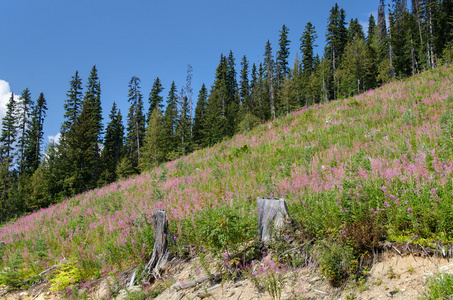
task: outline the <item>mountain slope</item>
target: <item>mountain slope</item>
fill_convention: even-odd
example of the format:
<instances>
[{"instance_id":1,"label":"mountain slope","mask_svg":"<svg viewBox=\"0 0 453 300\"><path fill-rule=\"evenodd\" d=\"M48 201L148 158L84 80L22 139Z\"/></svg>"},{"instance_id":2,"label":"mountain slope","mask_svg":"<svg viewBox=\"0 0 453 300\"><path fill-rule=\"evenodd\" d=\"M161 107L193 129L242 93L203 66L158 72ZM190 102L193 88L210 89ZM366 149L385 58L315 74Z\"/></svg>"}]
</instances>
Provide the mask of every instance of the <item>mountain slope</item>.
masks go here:
<instances>
[{"instance_id":1,"label":"mountain slope","mask_svg":"<svg viewBox=\"0 0 453 300\"><path fill-rule=\"evenodd\" d=\"M196 252L205 249L234 254L238 245L253 239L256 231L256 200L258 196L283 197L288 201L290 213L297 229L296 236L299 240L314 239L321 246L332 241L355 258L377 247L383 241L409 241L428 244L436 242L451 243L453 236L452 175L453 99L453 68L442 68L415 76L351 98L312 106L260 126L251 132L236 136L215 146L168 163L147 173L91 191L3 225L0 229L0 239L5 245L0 247L1 267L10 266L19 252L22 260L16 270L23 269L20 281L33 276L65 259L80 273L79 281L121 271L132 265L142 264L149 258L153 245L151 215L157 208L166 209L176 246L173 251L189 248ZM329 266L321 256L319 264L328 278ZM332 270L331 281L335 283L341 279ZM335 249L325 255L336 256Z\"/></svg>"}]
</instances>

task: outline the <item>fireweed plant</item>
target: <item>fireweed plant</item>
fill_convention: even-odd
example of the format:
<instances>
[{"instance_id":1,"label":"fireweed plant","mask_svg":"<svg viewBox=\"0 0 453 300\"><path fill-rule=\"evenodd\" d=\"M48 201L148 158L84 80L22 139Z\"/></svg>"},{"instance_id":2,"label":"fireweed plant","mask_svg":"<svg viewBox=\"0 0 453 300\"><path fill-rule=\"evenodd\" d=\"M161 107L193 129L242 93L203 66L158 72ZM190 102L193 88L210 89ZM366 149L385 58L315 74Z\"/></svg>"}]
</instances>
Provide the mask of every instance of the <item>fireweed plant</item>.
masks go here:
<instances>
[{"instance_id":1,"label":"fireweed plant","mask_svg":"<svg viewBox=\"0 0 453 300\"><path fill-rule=\"evenodd\" d=\"M156 209L166 209L174 252L190 249L194 255L201 248L230 254L252 240L256 233L256 200L257 196L282 197L287 200L291 217L302 233L301 237L349 245L352 255L358 255L383 240L404 242L449 243L453 242L453 188L452 114L453 96L453 68L438 68L351 98L311 106L264 124L247 133L237 135L210 148L201 150L146 172L76 196L3 225L0 229L0 240L6 244L1 251L0 270L4 270L19 251L23 260L21 267L33 276L69 257L83 280L141 264L149 258L154 244L151 216ZM327 256L323 255L324 269L333 270Z\"/></svg>"}]
</instances>

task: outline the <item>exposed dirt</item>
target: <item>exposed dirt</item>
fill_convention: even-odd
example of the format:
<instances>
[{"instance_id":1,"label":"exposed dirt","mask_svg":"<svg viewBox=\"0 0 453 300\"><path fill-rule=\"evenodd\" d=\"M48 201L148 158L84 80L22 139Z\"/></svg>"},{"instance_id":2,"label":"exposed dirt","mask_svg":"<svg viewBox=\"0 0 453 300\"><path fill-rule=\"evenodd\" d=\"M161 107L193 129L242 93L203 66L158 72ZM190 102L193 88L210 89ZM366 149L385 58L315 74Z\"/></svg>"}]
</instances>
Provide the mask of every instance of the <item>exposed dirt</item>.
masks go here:
<instances>
[{"instance_id":1,"label":"exposed dirt","mask_svg":"<svg viewBox=\"0 0 453 300\"><path fill-rule=\"evenodd\" d=\"M340 288L333 288L315 271L307 267L294 272L286 273L285 285L281 294L281 299L419 299L425 291L426 278L436 272L448 272L453 271L453 261L442 258L408 255L404 257L393 253L386 253L381 256L380 261L373 266L366 281L350 283ZM198 260L195 259L189 262L177 262L169 266L165 280L156 282L155 286L160 285L166 289L155 299L159 300L200 299L256 299L267 300L273 298L263 287L260 291L250 279L245 279L236 281L214 282L207 280L190 288L177 290L177 287L196 279L200 279L206 275L203 271ZM44 284L27 291L11 293L1 296L1 299L13 300L18 299L29 300L62 299L64 295L48 292L49 285ZM109 299L109 293L108 282L104 279L91 282L91 288L87 293L89 299ZM116 299L127 299L128 291L122 290L116 295ZM3 291L0 287L0 296Z\"/></svg>"}]
</instances>

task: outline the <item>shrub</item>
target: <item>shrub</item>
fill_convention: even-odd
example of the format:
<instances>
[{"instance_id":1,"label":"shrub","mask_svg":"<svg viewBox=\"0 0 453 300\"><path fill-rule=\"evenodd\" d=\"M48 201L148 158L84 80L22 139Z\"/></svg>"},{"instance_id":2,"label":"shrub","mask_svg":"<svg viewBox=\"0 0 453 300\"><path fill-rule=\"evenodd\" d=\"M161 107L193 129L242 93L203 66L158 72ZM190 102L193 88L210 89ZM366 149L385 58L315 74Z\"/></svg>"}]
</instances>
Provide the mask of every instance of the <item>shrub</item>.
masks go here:
<instances>
[{"instance_id":1,"label":"shrub","mask_svg":"<svg viewBox=\"0 0 453 300\"><path fill-rule=\"evenodd\" d=\"M63 290L72 285L79 282L82 278L81 273L79 269L74 260L64 263L60 264L58 269L57 269L55 277L50 280L52 284L50 290L54 292Z\"/></svg>"},{"instance_id":2,"label":"shrub","mask_svg":"<svg viewBox=\"0 0 453 300\"><path fill-rule=\"evenodd\" d=\"M24 284L24 281L29 275L23 267L23 260L22 256L19 251L16 251L8 261L6 266L0 273L0 285L5 285L13 289L16 289L20 287Z\"/></svg>"},{"instance_id":3,"label":"shrub","mask_svg":"<svg viewBox=\"0 0 453 300\"><path fill-rule=\"evenodd\" d=\"M449 299L453 293L453 274L449 274L447 273L443 274L439 273L427 279L426 288L426 292L423 299Z\"/></svg>"}]
</instances>

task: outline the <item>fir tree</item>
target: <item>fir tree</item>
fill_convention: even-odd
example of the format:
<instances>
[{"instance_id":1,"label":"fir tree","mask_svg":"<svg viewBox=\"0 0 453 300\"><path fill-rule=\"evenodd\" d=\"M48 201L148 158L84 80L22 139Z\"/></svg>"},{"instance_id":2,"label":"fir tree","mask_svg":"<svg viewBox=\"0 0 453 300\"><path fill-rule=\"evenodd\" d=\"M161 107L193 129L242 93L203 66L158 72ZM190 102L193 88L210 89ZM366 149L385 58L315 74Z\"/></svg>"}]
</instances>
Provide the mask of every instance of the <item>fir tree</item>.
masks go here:
<instances>
[{"instance_id":1,"label":"fir tree","mask_svg":"<svg viewBox=\"0 0 453 300\"><path fill-rule=\"evenodd\" d=\"M27 87L21 94L20 100L17 104L17 111L18 117L17 121L18 125L18 133L19 133L17 141L17 154L18 160L19 174L22 174L24 170L25 152L26 147L27 143L27 132L30 126L30 119L33 103L31 99L31 95L29 90Z\"/></svg>"},{"instance_id":2,"label":"fir tree","mask_svg":"<svg viewBox=\"0 0 453 300\"><path fill-rule=\"evenodd\" d=\"M156 107L150 117L146 132L142 151L140 153L140 170L147 170L153 167L158 165L164 161L165 157L163 140L164 140L163 122L163 117L159 107Z\"/></svg>"},{"instance_id":3,"label":"fir tree","mask_svg":"<svg viewBox=\"0 0 453 300\"><path fill-rule=\"evenodd\" d=\"M282 83L284 79L289 75L288 61L289 53L290 55L289 49L289 45L291 41L288 39L289 29L286 25L283 25L279 37L279 49L277 52L276 64L277 66L277 82L278 84Z\"/></svg>"},{"instance_id":4,"label":"fir tree","mask_svg":"<svg viewBox=\"0 0 453 300\"><path fill-rule=\"evenodd\" d=\"M314 26L309 22L305 25L305 29L300 39L301 44L300 45L300 49L302 54L303 74L311 75L314 69L314 47L317 47L314 43L317 37L316 31Z\"/></svg>"},{"instance_id":5,"label":"fir tree","mask_svg":"<svg viewBox=\"0 0 453 300\"><path fill-rule=\"evenodd\" d=\"M16 106L17 104L13 93L11 93L11 96L6 106L6 113L2 120L2 129L0 139L1 163L6 162L2 166L9 171L11 166L13 162L15 143L17 139L18 127L17 123Z\"/></svg>"},{"instance_id":6,"label":"fir tree","mask_svg":"<svg viewBox=\"0 0 453 300\"><path fill-rule=\"evenodd\" d=\"M270 117L274 120L276 117L276 111L274 83L274 64L271 44L269 40L268 40L265 47L264 60L264 64L263 68L265 73L264 74L265 85L268 93L268 101L270 109Z\"/></svg>"},{"instance_id":7,"label":"fir tree","mask_svg":"<svg viewBox=\"0 0 453 300\"><path fill-rule=\"evenodd\" d=\"M195 110L195 115L194 120L193 131L194 147L201 148L207 146L205 143L204 137L206 130L206 115L207 105L208 93L207 89L204 83L199 91L197 103Z\"/></svg>"},{"instance_id":8,"label":"fir tree","mask_svg":"<svg viewBox=\"0 0 453 300\"><path fill-rule=\"evenodd\" d=\"M249 102L250 90L248 75L249 75L248 67L249 65L246 56L244 55L241 62L242 70L241 68L240 79L239 89L240 101L240 108L245 111L250 112L250 106Z\"/></svg>"},{"instance_id":9,"label":"fir tree","mask_svg":"<svg viewBox=\"0 0 453 300\"><path fill-rule=\"evenodd\" d=\"M41 146L43 142L43 134L44 136L43 127L44 119L46 115L47 103L44 97L43 93L41 93L33 109L32 113L32 117L29 129L27 131L27 141L25 151L24 169L27 173L32 174L38 169L40 163L41 151Z\"/></svg>"},{"instance_id":10,"label":"fir tree","mask_svg":"<svg viewBox=\"0 0 453 300\"><path fill-rule=\"evenodd\" d=\"M124 126L122 122L122 117L121 113L117 108L116 104L114 101L109 117L110 121L106 128L106 132L104 140L104 146L102 152L101 159L103 168L102 179L101 177L102 183L106 184L115 181L117 178L116 170L119 163L122 155L124 135Z\"/></svg>"},{"instance_id":11,"label":"fir tree","mask_svg":"<svg viewBox=\"0 0 453 300\"><path fill-rule=\"evenodd\" d=\"M176 130L178 119L178 103L177 89L174 81L173 81L170 88L167 98L167 103L164 117L163 122L163 129L165 137L164 143L165 147L166 159L171 160L177 158L178 154L177 155L178 150L177 147L178 143L178 139L176 135Z\"/></svg>"},{"instance_id":12,"label":"fir tree","mask_svg":"<svg viewBox=\"0 0 453 300\"><path fill-rule=\"evenodd\" d=\"M145 117L143 111L143 97L140 91L140 78L133 76L130 81L129 85L128 102L131 104L127 118L127 128L126 147L130 162L135 170L138 166L138 161L140 154L140 149L143 143L143 139L145 134Z\"/></svg>"},{"instance_id":13,"label":"fir tree","mask_svg":"<svg viewBox=\"0 0 453 300\"><path fill-rule=\"evenodd\" d=\"M188 98L184 92L184 88L182 88L179 97L179 116L177 130L178 135L180 138L180 152L182 156L186 155L190 148L190 128L189 105Z\"/></svg>"},{"instance_id":14,"label":"fir tree","mask_svg":"<svg viewBox=\"0 0 453 300\"><path fill-rule=\"evenodd\" d=\"M160 77L156 77L149 95L149 102L150 106L148 112L146 121L147 119L147 123L152 113L157 106L161 111L163 108L163 98L161 95L161 93L164 89L159 78Z\"/></svg>"},{"instance_id":15,"label":"fir tree","mask_svg":"<svg viewBox=\"0 0 453 300\"><path fill-rule=\"evenodd\" d=\"M77 70L75 74L70 82L70 89L66 94L68 98L65 102L64 106L65 112L64 116L65 120L61 128L61 130L64 140L64 134L69 131L71 127L74 123L80 113L82 104L82 83L81 79L78 74Z\"/></svg>"}]
</instances>

